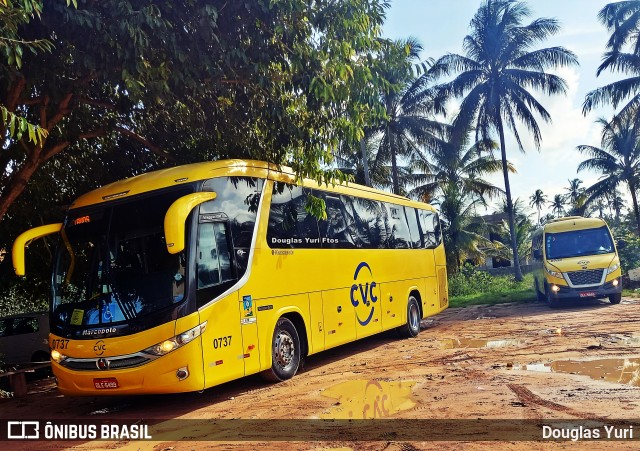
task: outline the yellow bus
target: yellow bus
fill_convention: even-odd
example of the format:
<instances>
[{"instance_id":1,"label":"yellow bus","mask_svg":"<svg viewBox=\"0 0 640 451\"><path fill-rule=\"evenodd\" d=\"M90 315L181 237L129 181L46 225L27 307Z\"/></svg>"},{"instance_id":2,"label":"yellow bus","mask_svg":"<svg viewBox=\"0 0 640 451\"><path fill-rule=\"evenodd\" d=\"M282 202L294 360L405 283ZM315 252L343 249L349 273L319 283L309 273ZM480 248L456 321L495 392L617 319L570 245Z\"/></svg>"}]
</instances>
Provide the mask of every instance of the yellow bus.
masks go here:
<instances>
[{"instance_id":1,"label":"yellow bus","mask_svg":"<svg viewBox=\"0 0 640 451\"><path fill-rule=\"evenodd\" d=\"M61 236L53 267L49 341L53 369L61 393L75 395L130 394L197 391L244 376L261 372L265 378L276 381L293 378L303 357L393 328L406 337L417 336L421 319L439 313L448 306L445 258L438 215L431 206L356 184L326 186L307 179L300 185L290 169L256 161L228 160L193 164L148 173L106 185L78 198L69 208L63 223L37 227L21 234L13 244L13 262L17 275L25 274L25 246L34 239L56 233ZM325 200L327 220L319 220L305 209L309 194Z\"/></svg>"},{"instance_id":2,"label":"yellow bus","mask_svg":"<svg viewBox=\"0 0 640 451\"><path fill-rule=\"evenodd\" d=\"M620 261L614 240L609 228L604 220L599 218L586 218L578 216L570 216L549 221L532 235L532 247L534 259L538 262L534 265L534 287L538 300L545 301L552 307L562 300L590 299L607 297L612 305L620 303L622 290Z\"/></svg>"}]
</instances>

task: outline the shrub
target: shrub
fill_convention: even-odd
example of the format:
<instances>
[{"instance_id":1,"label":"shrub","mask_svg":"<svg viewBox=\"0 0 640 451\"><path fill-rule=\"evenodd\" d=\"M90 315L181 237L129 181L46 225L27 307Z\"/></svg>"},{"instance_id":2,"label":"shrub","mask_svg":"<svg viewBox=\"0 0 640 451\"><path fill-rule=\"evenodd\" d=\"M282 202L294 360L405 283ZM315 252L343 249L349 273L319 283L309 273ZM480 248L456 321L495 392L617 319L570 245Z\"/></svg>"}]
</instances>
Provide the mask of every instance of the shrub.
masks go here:
<instances>
[{"instance_id":1,"label":"shrub","mask_svg":"<svg viewBox=\"0 0 640 451\"><path fill-rule=\"evenodd\" d=\"M518 283L513 275L497 276L493 276L486 272L477 270L475 267L469 264L465 264L459 272L449 276L449 297L489 293L503 293L511 291L527 289L532 286L532 279L530 275L525 276L525 281Z\"/></svg>"}]
</instances>

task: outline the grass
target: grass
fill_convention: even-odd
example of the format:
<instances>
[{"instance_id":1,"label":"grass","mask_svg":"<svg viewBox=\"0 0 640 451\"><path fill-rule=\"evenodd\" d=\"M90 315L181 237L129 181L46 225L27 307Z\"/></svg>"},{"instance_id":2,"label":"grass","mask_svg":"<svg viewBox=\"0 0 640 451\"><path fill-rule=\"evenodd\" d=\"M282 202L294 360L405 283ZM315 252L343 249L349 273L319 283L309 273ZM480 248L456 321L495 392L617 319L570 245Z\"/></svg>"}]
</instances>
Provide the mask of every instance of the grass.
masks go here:
<instances>
[{"instance_id":1,"label":"grass","mask_svg":"<svg viewBox=\"0 0 640 451\"><path fill-rule=\"evenodd\" d=\"M449 307L456 308L462 308L474 305L492 305L513 302L533 302L537 300L533 288L533 278L531 274L525 275L522 283L515 282L513 276L492 276L474 269L465 267L461 272L450 277L449 282ZM622 296L632 298L640 298L640 289L623 289Z\"/></svg>"},{"instance_id":2,"label":"grass","mask_svg":"<svg viewBox=\"0 0 640 451\"><path fill-rule=\"evenodd\" d=\"M532 302L537 300L533 288L533 278L531 274L525 274L523 282L516 282L513 275L503 276L492 276L485 272L478 271L469 266L464 266L460 272L451 276L449 280L450 307L465 307L473 305L491 305L512 302Z\"/></svg>"},{"instance_id":3,"label":"grass","mask_svg":"<svg viewBox=\"0 0 640 451\"><path fill-rule=\"evenodd\" d=\"M454 296L450 298L449 307L455 308L462 307L466 307L474 305L492 305L513 302L533 302L537 300L532 288L521 290L514 290L502 293L482 293L458 296Z\"/></svg>"}]
</instances>

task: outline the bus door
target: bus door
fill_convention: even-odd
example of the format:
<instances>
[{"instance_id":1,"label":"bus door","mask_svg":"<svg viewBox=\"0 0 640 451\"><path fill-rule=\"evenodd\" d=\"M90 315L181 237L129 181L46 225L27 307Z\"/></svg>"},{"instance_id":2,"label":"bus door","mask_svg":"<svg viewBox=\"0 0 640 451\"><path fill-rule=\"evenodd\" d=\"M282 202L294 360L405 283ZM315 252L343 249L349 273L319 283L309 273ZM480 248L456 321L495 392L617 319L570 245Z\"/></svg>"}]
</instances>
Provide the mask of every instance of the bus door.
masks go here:
<instances>
[{"instance_id":1,"label":"bus door","mask_svg":"<svg viewBox=\"0 0 640 451\"><path fill-rule=\"evenodd\" d=\"M220 297L237 282L237 271L232 249L229 222L224 214L201 214L199 219L196 250L196 300L200 310L201 321L207 321L207 326L202 337L202 346L205 372L206 386L216 385L245 375L241 312L238 302L238 291L233 291L226 296Z\"/></svg>"}]
</instances>

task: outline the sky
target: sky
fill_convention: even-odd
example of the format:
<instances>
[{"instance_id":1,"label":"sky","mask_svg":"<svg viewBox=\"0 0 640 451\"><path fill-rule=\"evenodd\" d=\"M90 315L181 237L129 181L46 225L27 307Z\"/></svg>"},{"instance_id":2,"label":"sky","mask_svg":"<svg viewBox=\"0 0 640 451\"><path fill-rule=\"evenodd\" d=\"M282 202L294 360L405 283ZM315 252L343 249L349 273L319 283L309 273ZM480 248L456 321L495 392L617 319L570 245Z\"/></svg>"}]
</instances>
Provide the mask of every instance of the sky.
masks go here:
<instances>
[{"instance_id":1,"label":"sky","mask_svg":"<svg viewBox=\"0 0 640 451\"><path fill-rule=\"evenodd\" d=\"M577 172L577 165L586 158L576 150L576 146L586 144L600 147L601 127L594 122L601 117L610 119L613 113L611 108L595 109L586 116L582 115L582 104L588 92L621 78L619 74L605 73L596 78L596 70L601 61L609 35L605 27L597 20L597 14L606 4L615 1L593 0L528 0L527 4L531 12L528 22L536 18L544 17L558 19L562 30L535 48L563 46L577 55L580 65L551 72L563 77L568 85L567 96L547 97L539 93L534 94L552 116L552 123L548 124L537 118L543 136L539 152L535 147L532 140L524 141L525 153L521 153L513 139L507 143L507 157L515 166L518 172L510 175L512 196L529 205L529 198L539 187L550 200L556 194L565 194L570 180L576 178L582 179L586 188L598 180L599 174L585 171ZM417 38L423 48L422 59L432 58L436 59L448 53L463 54L462 41L469 32L469 24L482 0L392 0L383 29L384 37L395 39ZM504 178L501 174L487 178L494 184L504 189ZM527 135L525 127L518 129L521 136Z\"/></svg>"}]
</instances>

